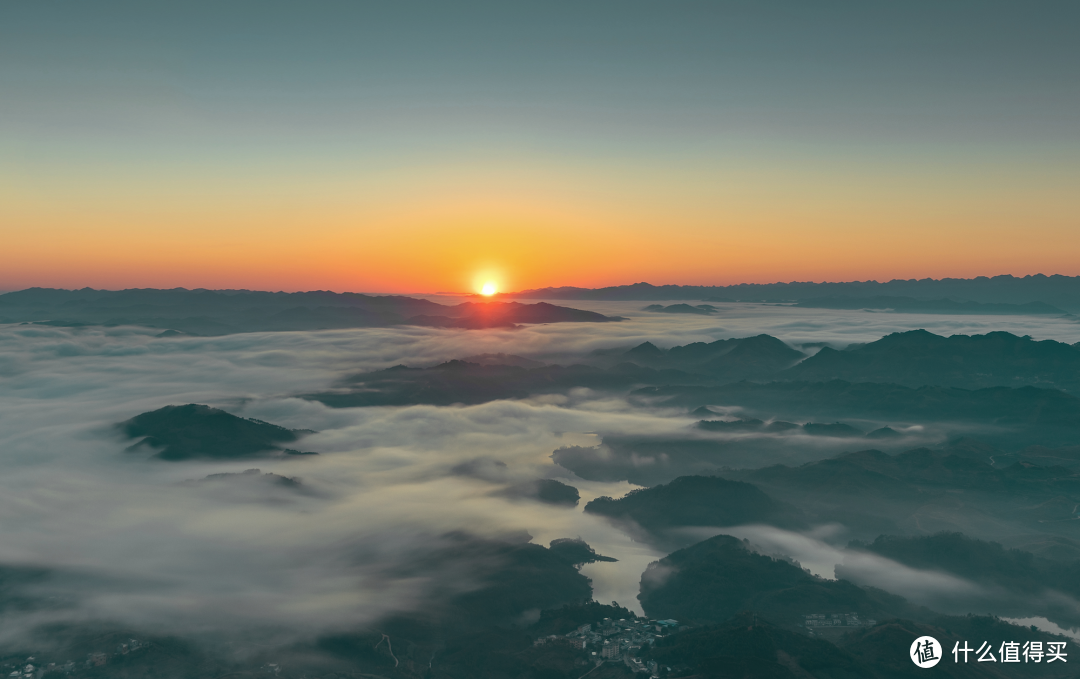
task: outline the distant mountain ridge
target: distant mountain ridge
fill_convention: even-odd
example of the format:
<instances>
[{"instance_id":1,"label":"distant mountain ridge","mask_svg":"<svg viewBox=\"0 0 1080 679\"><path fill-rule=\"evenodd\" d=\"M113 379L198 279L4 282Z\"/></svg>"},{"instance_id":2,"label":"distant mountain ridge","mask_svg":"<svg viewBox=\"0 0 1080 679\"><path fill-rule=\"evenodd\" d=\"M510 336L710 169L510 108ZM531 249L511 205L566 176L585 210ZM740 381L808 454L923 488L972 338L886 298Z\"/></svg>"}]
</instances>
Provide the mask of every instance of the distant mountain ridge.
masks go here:
<instances>
[{"instance_id":1,"label":"distant mountain ridge","mask_svg":"<svg viewBox=\"0 0 1080 679\"><path fill-rule=\"evenodd\" d=\"M1080 348L1051 340L1040 341L1000 331L979 335L940 336L923 330L892 333L874 342L840 351L825 347L813 356L777 374L780 379L816 381L842 380L865 382L886 382L911 387L934 385L974 389L995 386L1028 386L1050 387L1080 393Z\"/></svg>"},{"instance_id":2,"label":"distant mountain ridge","mask_svg":"<svg viewBox=\"0 0 1080 679\"><path fill-rule=\"evenodd\" d=\"M452 360L429 368L413 368L401 365L378 371L349 376L340 381L335 390L299 396L334 407L474 404L501 399L524 398L534 394L555 392L581 387L599 390L626 389L639 384L701 383L708 380L674 370L656 370L631 363L622 363L608 369L585 365L545 365L533 368L502 364L484 365L458 360Z\"/></svg>"},{"instance_id":3,"label":"distant mountain ridge","mask_svg":"<svg viewBox=\"0 0 1080 679\"><path fill-rule=\"evenodd\" d=\"M598 300L630 300L653 301L664 300L743 301L760 302L799 301L832 297L902 297L940 300L944 298L971 302L1020 305L1039 302L1072 312L1080 310L1080 276L1069 276L1036 274L1022 277L1004 275L991 277L893 280L888 281L814 282L781 282L765 284L747 283L723 286L653 285L645 282L593 289L576 287L553 287L508 293L501 297L523 299Z\"/></svg>"},{"instance_id":4,"label":"distant mountain ridge","mask_svg":"<svg viewBox=\"0 0 1080 679\"><path fill-rule=\"evenodd\" d=\"M467 302L455 305L445 305L423 299L391 295L380 296L322 291L288 293L240 290L134 289L115 291L90 289L72 290L32 288L0 295L0 323L29 322L63 327L133 325L164 329L162 336L192 335L215 336L246 332L293 331L410 325L470 329L514 326L519 323L606 322L622 320L593 312L544 303L526 304L515 302Z\"/></svg>"},{"instance_id":5,"label":"distant mountain ridge","mask_svg":"<svg viewBox=\"0 0 1080 679\"><path fill-rule=\"evenodd\" d=\"M794 530L804 528L806 523L799 510L792 506L774 499L752 484L711 476L681 476L668 483L630 491L623 498L599 497L586 504L584 511L618 521L629 521L656 537L673 528L692 526L716 527L752 524L767 524Z\"/></svg>"},{"instance_id":6,"label":"distant mountain ridge","mask_svg":"<svg viewBox=\"0 0 1080 679\"><path fill-rule=\"evenodd\" d=\"M846 310L876 310L918 313L965 315L970 314L1045 315L1063 315L1063 310L1042 302L1030 302L1022 304L994 303L967 301L962 302L949 299L920 299L905 297L873 296L875 297L827 297L802 300L793 305L797 307Z\"/></svg>"},{"instance_id":7,"label":"distant mountain ridge","mask_svg":"<svg viewBox=\"0 0 1080 679\"><path fill-rule=\"evenodd\" d=\"M1080 398L1056 389L995 387L971 390L953 387L925 386L914 388L885 383L832 380L827 382L774 382L762 384L745 381L718 386L679 385L640 388L634 394L665 405L693 408L716 403L738 403L745 408L778 409L796 413L800 418L832 419L842 413L849 417L888 420L943 421L948 420L981 422L1030 427L1066 427L1073 431L1080 426Z\"/></svg>"},{"instance_id":8,"label":"distant mountain ridge","mask_svg":"<svg viewBox=\"0 0 1080 679\"><path fill-rule=\"evenodd\" d=\"M768 378L782 370L791 367L807 356L803 352L793 349L782 341L769 335L764 334L751 337L718 340L709 343L699 342L662 349L649 342L644 342L620 354L609 349L598 355L610 357L614 360L628 361L654 369L674 369L728 381Z\"/></svg>"},{"instance_id":9,"label":"distant mountain ridge","mask_svg":"<svg viewBox=\"0 0 1080 679\"><path fill-rule=\"evenodd\" d=\"M825 346L812 357L769 335L693 343L664 349L646 341L629 349L617 348L594 351L594 360L607 363L628 362L657 370L676 370L725 382L742 380L761 381L814 381L880 382L915 387L931 385L975 389L997 386L1054 388L1080 394L1080 347L1052 340L1037 341L1030 337L999 331L978 335L941 336L920 329L893 333L878 340L840 350Z\"/></svg>"},{"instance_id":10,"label":"distant mountain ridge","mask_svg":"<svg viewBox=\"0 0 1080 679\"><path fill-rule=\"evenodd\" d=\"M649 566L642 575L638 599L647 616L658 618L675 618L681 621L709 624L725 620L742 611L752 611L785 624L798 624L804 612L820 610L853 612L866 619L926 615L902 598L879 590L860 587L846 580L828 580L812 575L793 562L756 553L750 544L731 536L721 534L672 553Z\"/></svg>"}]
</instances>

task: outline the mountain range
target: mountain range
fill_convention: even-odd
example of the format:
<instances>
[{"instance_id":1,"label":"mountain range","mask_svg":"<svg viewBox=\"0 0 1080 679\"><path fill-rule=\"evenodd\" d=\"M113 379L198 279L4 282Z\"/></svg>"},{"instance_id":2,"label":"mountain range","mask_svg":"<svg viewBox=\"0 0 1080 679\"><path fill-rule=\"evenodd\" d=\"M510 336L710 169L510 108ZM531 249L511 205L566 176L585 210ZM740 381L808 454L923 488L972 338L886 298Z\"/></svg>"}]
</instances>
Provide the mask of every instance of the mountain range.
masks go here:
<instances>
[{"instance_id":1,"label":"mountain range","mask_svg":"<svg viewBox=\"0 0 1080 679\"><path fill-rule=\"evenodd\" d=\"M287 293L240 290L134 289L115 291L90 289L72 290L31 288L0 295L0 323L35 323L65 327L134 325L162 329L162 336L188 335L215 336L243 332L288 331L377 327L408 325L471 329L514 326L519 323L607 322L621 319L592 312L543 303L525 304L514 302L470 302L448 305L406 296L381 296L323 291Z\"/></svg>"},{"instance_id":2,"label":"mountain range","mask_svg":"<svg viewBox=\"0 0 1080 679\"><path fill-rule=\"evenodd\" d=\"M1007 332L991 332L984 335L956 335L944 337L922 330L889 334L874 342L840 351L825 346L813 356L776 375L782 379L819 381L836 379L871 382L886 382L914 387L926 385L953 386L971 389L995 386L1034 386L1058 388L1075 392L1080 390L1080 350L1075 346L1050 340L1037 341L1028 336L1020 337Z\"/></svg>"},{"instance_id":3,"label":"mountain range","mask_svg":"<svg viewBox=\"0 0 1080 679\"><path fill-rule=\"evenodd\" d=\"M626 390L641 384L694 384L703 382L703 378L673 370L656 370L626 362L607 368L576 364L567 366L551 365L529 368L501 363L484 364L458 360L453 360L428 368L413 368L401 365L378 371L343 378L334 390L301 396L334 407L374 406L475 404L501 399L524 398L534 394L566 391L575 387L585 387L598 390Z\"/></svg>"},{"instance_id":4,"label":"mountain range","mask_svg":"<svg viewBox=\"0 0 1080 679\"><path fill-rule=\"evenodd\" d=\"M884 282L872 281L830 282L781 282L766 284L746 283L726 286L652 285L646 282L592 289L576 287L552 287L528 290L502 295L509 298L528 299L594 300L638 300L645 301L678 300L767 302L790 302L826 298L844 298L903 297L925 300L951 299L955 301L1018 305L1040 302L1071 312L1080 311L1080 277L1036 274L1022 277L1007 275L993 277L926 279L896 279Z\"/></svg>"}]
</instances>

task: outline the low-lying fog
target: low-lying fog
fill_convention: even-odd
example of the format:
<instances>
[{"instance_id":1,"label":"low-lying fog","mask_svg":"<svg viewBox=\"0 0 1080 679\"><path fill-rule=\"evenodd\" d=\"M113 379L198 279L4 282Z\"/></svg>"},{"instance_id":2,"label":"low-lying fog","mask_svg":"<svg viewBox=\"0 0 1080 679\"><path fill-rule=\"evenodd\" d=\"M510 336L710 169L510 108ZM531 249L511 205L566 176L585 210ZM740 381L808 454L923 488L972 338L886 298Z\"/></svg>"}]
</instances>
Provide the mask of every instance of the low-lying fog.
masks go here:
<instances>
[{"instance_id":1,"label":"low-lying fog","mask_svg":"<svg viewBox=\"0 0 1080 679\"><path fill-rule=\"evenodd\" d=\"M470 587L468 568L417 573L403 568L439 545L440 535L461 530L492 537L526 530L539 545L561 537L581 537L600 553L620 560L583 566L601 602L615 601L636 611L639 574L663 553L635 542L601 518L582 513L585 502L600 495L622 496L632 485L586 481L553 464L550 454L561 445L592 445L589 432L678 435L697 419L680 410L648 410L586 390L523 401L500 401L469 407L420 406L334 409L292 396L324 389L345 374L403 364L426 367L451 358L499 352L565 363L596 349L650 342L663 346L768 333L794 345L824 341L836 346L872 341L893 331L924 328L939 334L1003 331L1072 343L1080 340L1080 325L1065 319L1013 316L947 316L796 309L778 306L719 304L714 316L677 316L639 311L647 302L559 303L628 318L622 323L543 325L511 330L464 331L416 328L245 334L211 338L155 338L156 330L133 328L57 328L27 325L0 325L0 562L56 568L60 574L43 592L65 605L32 613L4 612L3 633L7 638L43 620L98 618L189 631L252 627L310 631L370 621L389 611L417 608L433 588ZM132 451L111 425L167 404L200 403L292 428L316 429L299 444L319 456L217 462L166 462ZM545 478L558 479L581 490L582 500L574 509L499 495L508 484ZM843 558L828 534L777 538L829 577ZM273 484L270 477L251 475L226 482L184 483L207 475L253 469L301 480L299 488ZM875 564L848 564L875 585Z\"/></svg>"}]
</instances>

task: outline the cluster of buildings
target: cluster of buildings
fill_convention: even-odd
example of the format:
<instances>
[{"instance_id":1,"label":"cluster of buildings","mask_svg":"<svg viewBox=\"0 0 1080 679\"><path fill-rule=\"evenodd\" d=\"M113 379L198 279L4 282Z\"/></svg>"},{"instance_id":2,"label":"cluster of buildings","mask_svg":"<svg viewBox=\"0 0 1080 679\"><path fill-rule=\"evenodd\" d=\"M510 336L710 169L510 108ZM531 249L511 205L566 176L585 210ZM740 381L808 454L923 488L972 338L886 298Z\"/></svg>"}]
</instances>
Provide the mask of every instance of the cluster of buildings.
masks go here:
<instances>
[{"instance_id":1,"label":"cluster of buildings","mask_svg":"<svg viewBox=\"0 0 1080 679\"><path fill-rule=\"evenodd\" d=\"M637 657L641 650L670 634L688 628L673 620L617 619L606 618L596 624L586 624L563 636L554 635L537 639L533 644L540 645L556 643L569 645L573 648L590 653L597 665L607 662L624 662L634 673L646 673L652 677L658 677L660 669L654 661L643 661Z\"/></svg>"},{"instance_id":2,"label":"cluster of buildings","mask_svg":"<svg viewBox=\"0 0 1080 679\"><path fill-rule=\"evenodd\" d=\"M110 657L109 653L99 651L88 654L85 662L80 663L70 660L63 664L58 664L54 662L36 664L36 658L32 656L27 658L24 665L20 664L8 674L9 679L39 679L49 672L61 672L69 675L81 668L88 668L106 665ZM136 639L131 639L117 645L112 657L127 655L133 652L145 647L144 643Z\"/></svg>"}]
</instances>

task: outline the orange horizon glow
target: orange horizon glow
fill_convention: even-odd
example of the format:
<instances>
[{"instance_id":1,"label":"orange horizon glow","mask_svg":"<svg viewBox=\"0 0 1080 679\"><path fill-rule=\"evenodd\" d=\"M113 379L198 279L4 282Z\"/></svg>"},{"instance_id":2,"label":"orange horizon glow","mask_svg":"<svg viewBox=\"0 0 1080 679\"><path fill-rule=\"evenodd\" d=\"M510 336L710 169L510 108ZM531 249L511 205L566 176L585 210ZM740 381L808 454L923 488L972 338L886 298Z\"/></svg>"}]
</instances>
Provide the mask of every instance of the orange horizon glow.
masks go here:
<instances>
[{"instance_id":1,"label":"orange horizon glow","mask_svg":"<svg viewBox=\"0 0 1080 679\"><path fill-rule=\"evenodd\" d=\"M185 177L174 184L152 183L132 170L57 179L48 187L32 176L0 173L0 226L0 290L46 287L119 289L136 287L428 293L478 291L490 280L502 291L565 286L600 287L645 281L653 284L720 285L790 281L843 281L1043 274L1080 275L1080 229L1071 171L1050 167L1043 175L1033 169L1020 180L983 167L864 172L862 167L744 167L738 171L691 162L644 174L612 166L561 168L539 161L533 164L403 168L398 174L311 178L302 182L290 176L221 191L214 177Z\"/></svg>"},{"instance_id":2,"label":"orange horizon glow","mask_svg":"<svg viewBox=\"0 0 1080 679\"><path fill-rule=\"evenodd\" d=\"M263 289L476 295L489 280L502 292L566 286L590 288L637 283L702 285L1080 273L1080 128L1074 124L1079 95L1069 56L1079 51L1065 7L1032 12L1021 6L973 15L962 7L940 8L933 21L914 3L888 3L864 12L780 8L700 3L677 13L654 2L610 9L584 2L571 20L546 4L502 3L498 12L436 3L424 13L394 3L338 3L317 12L302 4L271 12L221 11L208 18L187 3L145 3L116 23L87 2L56 13L49 3L8 3L0 77L0 291L38 287Z\"/></svg>"}]
</instances>

